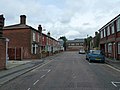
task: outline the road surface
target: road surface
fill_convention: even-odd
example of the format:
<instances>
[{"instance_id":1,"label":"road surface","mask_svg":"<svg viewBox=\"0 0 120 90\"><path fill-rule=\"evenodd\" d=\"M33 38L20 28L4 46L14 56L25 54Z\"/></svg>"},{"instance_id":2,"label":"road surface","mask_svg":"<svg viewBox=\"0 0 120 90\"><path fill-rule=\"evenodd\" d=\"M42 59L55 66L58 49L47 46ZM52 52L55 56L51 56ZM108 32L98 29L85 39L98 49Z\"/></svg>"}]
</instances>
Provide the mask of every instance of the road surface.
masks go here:
<instances>
[{"instance_id":1,"label":"road surface","mask_svg":"<svg viewBox=\"0 0 120 90\"><path fill-rule=\"evenodd\" d=\"M90 63L86 60L85 59L85 54L78 54L78 52L65 52L58 54L53 57L52 56L52 60L48 60L46 63L39 67L9 82L5 84L0 87L0 90L120 90L120 71L106 64L100 63Z\"/></svg>"}]
</instances>

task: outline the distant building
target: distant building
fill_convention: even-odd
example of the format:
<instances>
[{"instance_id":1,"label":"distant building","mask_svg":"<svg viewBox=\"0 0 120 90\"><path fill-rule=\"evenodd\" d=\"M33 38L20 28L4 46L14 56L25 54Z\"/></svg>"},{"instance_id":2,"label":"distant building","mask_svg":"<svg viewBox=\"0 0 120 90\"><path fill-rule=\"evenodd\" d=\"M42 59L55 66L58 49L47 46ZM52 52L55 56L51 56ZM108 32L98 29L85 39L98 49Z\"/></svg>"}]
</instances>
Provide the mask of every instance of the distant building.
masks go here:
<instances>
[{"instance_id":1,"label":"distant building","mask_svg":"<svg viewBox=\"0 0 120 90\"><path fill-rule=\"evenodd\" d=\"M79 51L80 49L84 49L84 39L75 39L73 40L69 40L65 43L67 43L67 47L66 50L69 51Z\"/></svg>"},{"instance_id":2,"label":"distant building","mask_svg":"<svg viewBox=\"0 0 120 90\"><path fill-rule=\"evenodd\" d=\"M102 49L105 53L106 57L117 59L119 59L120 61L120 14L117 16L105 25L100 29L99 28L100 36L100 45L101 51Z\"/></svg>"}]
</instances>

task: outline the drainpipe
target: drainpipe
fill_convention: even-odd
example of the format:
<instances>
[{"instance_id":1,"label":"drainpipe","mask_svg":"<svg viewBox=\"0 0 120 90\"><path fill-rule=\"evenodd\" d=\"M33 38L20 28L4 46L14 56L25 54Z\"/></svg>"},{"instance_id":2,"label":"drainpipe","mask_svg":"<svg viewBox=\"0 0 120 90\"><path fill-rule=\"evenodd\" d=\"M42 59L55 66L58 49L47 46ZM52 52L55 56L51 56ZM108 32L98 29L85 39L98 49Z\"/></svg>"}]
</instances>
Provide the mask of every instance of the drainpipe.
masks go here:
<instances>
[{"instance_id":1,"label":"drainpipe","mask_svg":"<svg viewBox=\"0 0 120 90\"><path fill-rule=\"evenodd\" d=\"M7 37L5 41L6 43L6 65L7 67L8 57L8 45L9 39Z\"/></svg>"},{"instance_id":2,"label":"drainpipe","mask_svg":"<svg viewBox=\"0 0 120 90\"><path fill-rule=\"evenodd\" d=\"M115 46L115 42L113 43L114 45L114 60L116 60L115 55L116 50Z\"/></svg>"}]
</instances>

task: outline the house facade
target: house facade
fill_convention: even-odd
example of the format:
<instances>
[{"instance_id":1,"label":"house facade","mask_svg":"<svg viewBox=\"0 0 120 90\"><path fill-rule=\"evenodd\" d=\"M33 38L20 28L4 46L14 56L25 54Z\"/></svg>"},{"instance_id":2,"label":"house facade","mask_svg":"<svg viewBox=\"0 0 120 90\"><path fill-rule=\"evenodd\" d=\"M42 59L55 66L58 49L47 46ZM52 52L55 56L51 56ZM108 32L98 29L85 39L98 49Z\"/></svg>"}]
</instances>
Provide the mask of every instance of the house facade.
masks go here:
<instances>
[{"instance_id":1,"label":"house facade","mask_svg":"<svg viewBox=\"0 0 120 90\"><path fill-rule=\"evenodd\" d=\"M104 51L106 56L107 57L116 59L120 60L120 14L117 16L105 25L100 29L99 28L100 36L100 49Z\"/></svg>"},{"instance_id":2,"label":"house facade","mask_svg":"<svg viewBox=\"0 0 120 90\"><path fill-rule=\"evenodd\" d=\"M67 47L66 50L69 51L79 51L81 49L85 50L84 49L84 39L77 39L73 40L69 40L65 43L67 43Z\"/></svg>"},{"instance_id":3,"label":"house facade","mask_svg":"<svg viewBox=\"0 0 120 90\"><path fill-rule=\"evenodd\" d=\"M29 59L37 59L47 56L44 54L47 54L42 52L46 50L45 49L47 45L47 38L49 38L48 36L42 33L42 29L41 25L38 26L38 30L26 24L26 17L25 15L21 15L20 18L20 23L18 24L7 26L2 29L4 29L3 31L3 35L8 38L10 39L9 44L8 52L9 58L10 59L16 60Z\"/></svg>"}]
</instances>

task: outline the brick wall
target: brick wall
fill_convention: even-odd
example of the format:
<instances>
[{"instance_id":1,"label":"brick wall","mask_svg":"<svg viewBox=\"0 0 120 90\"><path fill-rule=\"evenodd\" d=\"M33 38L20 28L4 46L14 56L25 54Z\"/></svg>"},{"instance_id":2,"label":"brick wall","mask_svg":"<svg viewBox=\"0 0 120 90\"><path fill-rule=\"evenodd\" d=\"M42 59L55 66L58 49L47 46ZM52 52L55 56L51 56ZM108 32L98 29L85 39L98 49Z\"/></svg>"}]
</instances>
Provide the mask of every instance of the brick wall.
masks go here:
<instances>
[{"instance_id":1,"label":"brick wall","mask_svg":"<svg viewBox=\"0 0 120 90\"><path fill-rule=\"evenodd\" d=\"M10 42L9 40L9 48L16 48L14 47L18 48L22 48L22 53L23 59L30 59L31 57L31 30L27 29L21 29L9 30L5 30L4 28L3 35L8 38L9 38Z\"/></svg>"},{"instance_id":2,"label":"brick wall","mask_svg":"<svg viewBox=\"0 0 120 90\"><path fill-rule=\"evenodd\" d=\"M6 44L5 39L1 38L0 39L0 69L5 69L6 67Z\"/></svg>"}]
</instances>

